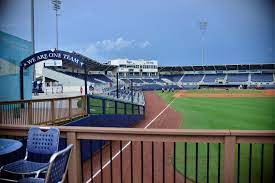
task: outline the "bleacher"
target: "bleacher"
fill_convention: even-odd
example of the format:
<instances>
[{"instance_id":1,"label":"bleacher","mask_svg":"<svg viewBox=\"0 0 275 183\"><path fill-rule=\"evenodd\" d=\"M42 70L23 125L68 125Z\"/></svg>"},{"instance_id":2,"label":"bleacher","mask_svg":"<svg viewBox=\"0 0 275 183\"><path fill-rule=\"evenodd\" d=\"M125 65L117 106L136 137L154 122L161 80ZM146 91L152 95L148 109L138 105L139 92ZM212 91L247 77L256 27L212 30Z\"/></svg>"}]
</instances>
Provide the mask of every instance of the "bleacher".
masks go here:
<instances>
[{"instance_id":1,"label":"bleacher","mask_svg":"<svg viewBox=\"0 0 275 183\"><path fill-rule=\"evenodd\" d=\"M130 83L130 80L126 79L121 79L122 81L126 83Z\"/></svg>"},{"instance_id":2,"label":"bleacher","mask_svg":"<svg viewBox=\"0 0 275 183\"><path fill-rule=\"evenodd\" d=\"M145 82L150 83L154 83L156 82L152 79L141 79Z\"/></svg>"},{"instance_id":3,"label":"bleacher","mask_svg":"<svg viewBox=\"0 0 275 183\"><path fill-rule=\"evenodd\" d=\"M106 76L102 74L94 74L90 75L90 73L87 77L87 80L92 83L101 83L100 81L106 82L114 82ZM77 73L65 71L55 70L53 70L70 76L80 79L83 79L84 81L85 76L84 78L85 74L81 73ZM97 80L101 80L99 81Z\"/></svg>"},{"instance_id":4,"label":"bleacher","mask_svg":"<svg viewBox=\"0 0 275 183\"><path fill-rule=\"evenodd\" d=\"M182 75L180 74L176 74L172 75L160 75L160 79L161 78L167 79L173 82L177 82L181 79Z\"/></svg>"},{"instance_id":5,"label":"bleacher","mask_svg":"<svg viewBox=\"0 0 275 183\"><path fill-rule=\"evenodd\" d=\"M256 74L251 74L251 81L254 82L273 82L273 74L271 73L262 73L264 74L258 73L254 73Z\"/></svg>"},{"instance_id":6,"label":"bleacher","mask_svg":"<svg viewBox=\"0 0 275 183\"><path fill-rule=\"evenodd\" d=\"M102 74L94 74L92 75L88 75L91 77L95 79L96 79L106 82L114 82L106 76Z\"/></svg>"},{"instance_id":7,"label":"bleacher","mask_svg":"<svg viewBox=\"0 0 275 183\"><path fill-rule=\"evenodd\" d=\"M142 85L142 89L143 91L154 90L160 90L164 87L158 84L145 84L147 85Z\"/></svg>"},{"instance_id":8,"label":"bleacher","mask_svg":"<svg viewBox=\"0 0 275 183\"><path fill-rule=\"evenodd\" d=\"M248 80L248 74L228 74L227 77L227 82L247 82Z\"/></svg>"},{"instance_id":9,"label":"bleacher","mask_svg":"<svg viewBox=\"0 0 275 183\"><path fill-rule=\"evenodd\" d=\"M144 82L140 79L129 79L134 83L142 83Z\"/></svg>"},{"instance_id":10,"label":"bleacher","mask_svg":"<svg viewBox=\"0 0 275 183\"><path fill-rule=\"evenodd\" d=\"M206 74L203 80L203 82L210 83L212 83L216 81L216 79L224 79L225 75L223 74Z\"/></svg>"},{"instance_id":11,"label":"bleacher","mask_svg":"<svg viewBox=\"0 0 275 183\"><path fill-rule=\"evenodd\" d=\"M202 79L204 75L202 74L185 74L181 81L182 82L188 82L186 83L191 82L200 82Z\"/></svg>"},{"instance_id":12,"label":"bleacher","mask_svg":"<svg viewBox=\"0 0 275 183\"><path fill-rule=\"evenodd\" d=\"M164 87L164 89L168 89L166 88L171 89L178 90L183 89L177 85L168 85Z\"/></svg>"},{"instance_id":13,"label":"bleacher","mask_svg":"<svg viewBox=\"0 0 275 183\"><path fill-rule=\"evenodd\" d=\"M166 83L162 80L160 79L152 79L156 82L162 83Z\"/></svg>"}]
</instances>

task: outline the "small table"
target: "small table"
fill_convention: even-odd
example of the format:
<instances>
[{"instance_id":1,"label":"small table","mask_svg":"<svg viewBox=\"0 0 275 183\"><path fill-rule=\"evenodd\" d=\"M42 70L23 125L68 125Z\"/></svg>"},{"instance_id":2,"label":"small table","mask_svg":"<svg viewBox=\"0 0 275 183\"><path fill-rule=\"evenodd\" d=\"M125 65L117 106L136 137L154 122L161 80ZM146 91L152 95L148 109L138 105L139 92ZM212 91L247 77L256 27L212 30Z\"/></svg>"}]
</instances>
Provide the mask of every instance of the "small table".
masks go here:
<instances>
[{"instance_id":1,"label":"small table","mask_svg":"<svg viewBox=\"0 0 275 183\"><path fill-rule=\"evenodd\" d=\"M11 139L6 139L0 138L0 156L13 152L21 148L22 147L22 143L19 141Z\"/></svg>"}]
</instances>

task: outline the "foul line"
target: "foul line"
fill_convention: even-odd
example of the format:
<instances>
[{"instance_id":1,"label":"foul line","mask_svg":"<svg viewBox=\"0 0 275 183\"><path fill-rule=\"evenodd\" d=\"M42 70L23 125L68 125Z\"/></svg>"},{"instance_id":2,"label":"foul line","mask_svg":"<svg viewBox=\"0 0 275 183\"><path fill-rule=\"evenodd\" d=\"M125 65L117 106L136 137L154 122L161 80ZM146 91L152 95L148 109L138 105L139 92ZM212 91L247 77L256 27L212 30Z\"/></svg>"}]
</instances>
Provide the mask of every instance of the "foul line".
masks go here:
<instances>
[{"instance_id":1,"label":"foul line","mask_svg":"<svg viewBox=\"0 0 275 183\"><path fill-rule=\"evenodd\" d=\"M147 129L160 115L166 111L169 106L170 108L170 106L174 101L177 98L174 98L160 113L145 126L144 129ZM86 182L86 183L90 183L92 179L94 179L101 171L102 170L110 164L111 160L107 161L102 167L102 169L100 169L87 181ZM122 150L120 150L112 157L112 161L113 160L122 152L131 144L131 141L127 141L129 142L124 146L123 146Z\"/></svg>"}]
</instances>

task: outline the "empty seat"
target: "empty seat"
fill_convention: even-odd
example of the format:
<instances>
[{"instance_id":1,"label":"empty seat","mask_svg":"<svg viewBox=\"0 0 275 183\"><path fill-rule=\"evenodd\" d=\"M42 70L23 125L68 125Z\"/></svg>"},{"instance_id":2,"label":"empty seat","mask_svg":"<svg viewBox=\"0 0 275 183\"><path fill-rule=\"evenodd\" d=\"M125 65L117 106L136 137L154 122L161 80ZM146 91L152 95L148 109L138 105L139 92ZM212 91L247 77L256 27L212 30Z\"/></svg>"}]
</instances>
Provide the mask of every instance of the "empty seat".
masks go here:
<instances>
[{"instance_id":1,"label":"empty seat","mask_svg":"<svg viewBox=\"0 0 275 183\"><path fill-rule=\"evenodd\" d=\"M185 82L200 82L202 79L204 75L202 74L187 74L185 75L184 75L183 79L180 81Z\"/></svg>"},{"instance_id":2,"label":"empty seat","mask_svg":"<svg viewBox=\"0 0 275 183\"><path fill-rule=\"evenodd\" d=\"M251 81L254 82L273 82L273 75L272 73L268 74L270 73L259 74L261 73L257 74L259 73L255 74L251 74Z\"/></svg>"},{"instance_id":3,"label":"empty seat","mask_svg":"<svg viewBox=\"0 0 275 183\"><path fill-rule=\"evenodd\" d=\"M248 80L248 74L228 74L227 77L227 82L247 82Z\"/></svg>"},{"instance_id":4,"label":"empty seat","mask_svg":"<svg viewBox=\"0 0 275 183\"><path fill-rule=\"evenodd\" d=\"M218 79L224 79L225 75L223 74L206 74L203 81L206 82L215 82L217 78Z\"/></svg>"}]
</instances>

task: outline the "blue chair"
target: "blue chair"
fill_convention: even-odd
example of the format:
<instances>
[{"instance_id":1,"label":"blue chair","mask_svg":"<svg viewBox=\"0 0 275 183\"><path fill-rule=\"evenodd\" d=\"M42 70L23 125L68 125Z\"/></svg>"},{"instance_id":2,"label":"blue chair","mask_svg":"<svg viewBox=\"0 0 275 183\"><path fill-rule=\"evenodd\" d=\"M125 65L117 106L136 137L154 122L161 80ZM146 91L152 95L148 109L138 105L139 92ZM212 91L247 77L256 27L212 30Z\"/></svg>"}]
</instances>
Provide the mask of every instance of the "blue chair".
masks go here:
<instances>
[{"instance_id":1,"label":"blue chair","mask_svg":"<svg viewBox=\"0 0 275 183\"><path fill-rule=\"evenodd\" d=\"M54 154L53 154L50 160L50 164L48 169L47 172L45 179L41 178L27 178L19 180L19 183L63 183L65 180L69 162L70 156L72 149L73 145L71 144L64 149Z\"/></svg>"},{"instance_id":2,"label":"blue chair","mask_svg":"<svg viewBox=\"0 0 275 183\"><path fill-rule=\"evenodd\" d=\"M26 154L24 159L16 161L12 163L2 166L0 170L0 175L5 172L9 174L14 175L12 174L20 175L23 177L27 175L35 175L35 177L38 177L39 173L46 170L48 168L49 164L49 159L51 155L58 151L59 140L60 132L58 128L47 128L31 127L28 133L27 145L26 150ZM35 157L41 157L45 159L43 162L39 160L36 160Z\"/></svg>"}]
</instances>

